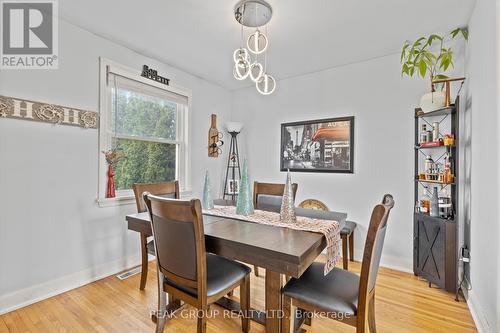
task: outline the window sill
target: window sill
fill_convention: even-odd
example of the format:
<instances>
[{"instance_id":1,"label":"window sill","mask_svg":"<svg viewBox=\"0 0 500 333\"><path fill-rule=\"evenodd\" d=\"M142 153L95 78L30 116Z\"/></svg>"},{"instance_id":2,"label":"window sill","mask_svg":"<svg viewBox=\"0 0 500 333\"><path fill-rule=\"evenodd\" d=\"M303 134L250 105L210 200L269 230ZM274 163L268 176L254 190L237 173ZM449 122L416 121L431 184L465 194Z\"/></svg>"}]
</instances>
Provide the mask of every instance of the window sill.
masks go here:
<instances>
[{"instance_id":1,"label":"window sill","mask_svg":"<svg viewBox=\"0 0 500 333\"><path fill-rule=\"evenodd\" d=\"M135 204L135 197L132 195L126 195L128 196L123 196L112 198L99 198L96 200L99 207L108 207L124 205Z\"/></svg>"},{"instance_id":2,"label":"window sill","mask_svg":"<svg viewBox=\"0 0 500 333\"><path fill-rule=\"evenodd\" d=\"M102 208L109 207L125 205L136 204L135 197L134 195L124 195L119 197L111 198L100 198L96 199L98 206ZM184 190L186 191L181 191L180 196L181 194L181 199L191 199L192 197L192 191L190 190Z\"/></svg>"}]
</instances>

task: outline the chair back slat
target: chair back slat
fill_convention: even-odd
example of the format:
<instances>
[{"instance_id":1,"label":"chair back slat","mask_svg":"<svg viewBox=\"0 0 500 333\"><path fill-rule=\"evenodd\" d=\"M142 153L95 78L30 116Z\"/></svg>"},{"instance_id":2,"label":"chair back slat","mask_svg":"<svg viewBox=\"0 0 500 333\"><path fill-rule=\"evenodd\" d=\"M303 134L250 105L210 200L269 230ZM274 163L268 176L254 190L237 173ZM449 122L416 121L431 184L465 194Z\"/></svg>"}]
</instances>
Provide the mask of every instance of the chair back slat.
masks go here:
<instances>
[{"instance_id":1,"label":"chair back slat","mask_svg":"<svg viewBox=\"0 0 500 333\"><path fill-rule=\"evenodd\" d=\"M387 194L383 196L382 204L379 204L373 209L371 217L364 250L361 273L359 299L358 303L361 307L365 302L368 295L374 290L384 243L387 227L387 223L389 214L394 205L393 195Z\"/></svg>"},{"instance_id":2,"label":"chair back slat","mask_svg":"<svg viewBox=\"0 0 500 333\"><path fill-rule=\"evenodd\" d=\"M172 182L152 183L137 183L133 184L133 189L135 197L137 209L138 213L146 212L146 207L143 198L143 193L148 192L151 194L168 198L178 199L180 198L179 189L179 184L177 180Z\"/></svg>"},{"instance_id":3,"label":"chair back slat","mask_svg":"<svg viewBox=\"0 0 500 333\"><path fill-rule=\"evenodd\" d=\"M150 214L156 252L158 268L164 273L167 278L171 276L175 277L175 282L180 283L188 287L195 287L199 290L206 282L206 257L203 224L201 208L201 204L199 200L194 200L186 201L174 199L170 199L152 195L146 192L144 195L144 200Z\"/></svg>"},{"instance_id":4,"label":"chair back slat","mask_svg":"<svg viewBox=\"0 0 500 333\"><path fill-rule=\"evenodd\" d=\"M253 201L254 207L257 209L262 210L279 212L281 207L281 202L285 187L285 184L268 183L254 182ZM298 187L297 183L293 183L292 188L294 199L295 199L296 194Z\"/></svg>"}]
</instances>

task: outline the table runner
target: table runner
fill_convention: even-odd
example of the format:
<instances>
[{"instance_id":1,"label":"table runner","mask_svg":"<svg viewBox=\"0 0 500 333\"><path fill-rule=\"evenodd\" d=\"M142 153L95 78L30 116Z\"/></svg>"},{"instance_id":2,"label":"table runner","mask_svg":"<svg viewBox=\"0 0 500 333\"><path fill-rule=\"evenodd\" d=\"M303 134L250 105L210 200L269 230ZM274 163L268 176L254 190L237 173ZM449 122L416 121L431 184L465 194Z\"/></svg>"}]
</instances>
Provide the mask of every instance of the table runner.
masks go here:
<instances>
[{"instance_id":1,"label":"table runner","mask_svg":"<svg viewBox=\"0 0 500 333\"><path fill-rule=\"evenodd\" d=\"M324 269L324 275L328 274L336 265L340 258L339 248L341 244L340 227L338 221L316 219L297 216L297 223L285 223L280 220L280 214L274 212L258 210L254 210L253 214L246 216L236 214L236 207L232 206L219 206L215 205L213 209L203 210L204 214L222 217L232 218L241 220L280 227L284 227L297 230L321 233L325 236L327 243L327 260Z\"/></svg>"}]
</instances>

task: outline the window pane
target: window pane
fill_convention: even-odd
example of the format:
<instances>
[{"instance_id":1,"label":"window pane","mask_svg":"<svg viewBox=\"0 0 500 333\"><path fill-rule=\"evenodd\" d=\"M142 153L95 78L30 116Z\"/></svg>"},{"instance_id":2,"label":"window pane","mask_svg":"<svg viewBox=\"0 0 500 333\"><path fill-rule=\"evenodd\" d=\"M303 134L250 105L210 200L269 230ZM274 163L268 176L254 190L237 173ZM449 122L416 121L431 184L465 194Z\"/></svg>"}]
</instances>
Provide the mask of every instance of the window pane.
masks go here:
<instances>
[{"instance_id":1,"label":"window pane","mask_svg":"<svg viewBox=\"0 0 500 333\"><path fill-rule=\"evenodd\" d=\"M131 189L133 183L150 183L171 181L175 180L176 172L176 144L170 144L158 143L135 140L116 139L116 149L123 153L124 157L118 160L114 170L115 174L115 186L117 190L122 190Z\"/></svg>"},{"instance_id":2,"label":"window pane","mask_svg":"<svg viewBox=\"0 0 500 333\"><path fill-rule=\"evenodd\" d=\"M177 104L160 98L119 88L118 87L116 97L113 88L112 97L112 103L114 118L112 124L114 133L131 136L139 136L145 138L150 138L176 140Z\"/></svg>"}]
</instances>

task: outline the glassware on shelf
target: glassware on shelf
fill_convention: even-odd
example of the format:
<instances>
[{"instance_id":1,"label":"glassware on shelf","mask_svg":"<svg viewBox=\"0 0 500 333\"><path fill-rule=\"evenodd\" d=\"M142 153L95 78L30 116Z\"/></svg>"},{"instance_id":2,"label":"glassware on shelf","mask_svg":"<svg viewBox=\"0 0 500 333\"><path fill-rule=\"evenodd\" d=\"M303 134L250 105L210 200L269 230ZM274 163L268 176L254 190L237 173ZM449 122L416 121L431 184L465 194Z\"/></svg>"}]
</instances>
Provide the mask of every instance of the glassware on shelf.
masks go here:
<instances>
[{"instance_id":1,"label":"glassware on shelf","mask_svg":"<svg viewBox=\"0 0 500 333\"><path fill-rule=\"evenodd\" d=\"M427 192L426 189L425 191L420 198L420 212L425 214L429 214L430 206L430 199L426 192Z\"/></svg>"},{"instance_id":2,"label":"glassware on shelf","mask_svg":"<svg viewBox=\"0 0 500 333\"><path fill-rule=\"evenodd\" d=\"M448 219L453 217L452 202L451 198L447 195L445 196L440 196L438 200L439 210L439 216L442 218Z\"/></svg>"},{"instance_id":3,"label":"glassware on shelf","mask_svg":"<svg viewBox=\"0 0 500 333\"><path fill-rule=\"evenodd\" d=\"M433 128L432 132L433 138L432 142L433 141L438 141L439 137L439 122L434 122L432 126Z\"/></svg>"},{"instance_id":4,"label":"glassware on shelf","mask_svg":"<svg viewBox=\"0 0 500 333\"><path fill-rule=\"evenodd\" d=\"M437 187L433 187L433 190L432 195L430 199L430 216L435 217L439 217L439 206L438 189Z\"/></svg>"},{"instance_id":5,"label":"glassware on shelf","mask_svg":"<svg viewBox=\"0 0 500 333\"><path fill-rule=\"evenodd\" d=\"M420 133L420 144L425 143L428 141L427 138L427 131L426 124L422 124L422 129Z\"/></svg>"},{"instance_id":6,"label":"glassware on shelf","mask_svg":"<svg viewBox=\"0 0 500 333\"><path fill-rule=\"evenodd\" d=\"M430 174L432 173L434 169L435 163L431 156L429 155L426 156L425 165L425 173Z\"/></svg>"},{"instance_id":7,"label":"glassware on shelf","mask_svg":"<svg viewBox=\"0 0 500 333\"><path fill-rule=\"evenodd\" d=\"M451 146L455 144L455 139L454 134L445 134L444 139L444 145L447 146Z\"/></svg>"}]
</instances>

